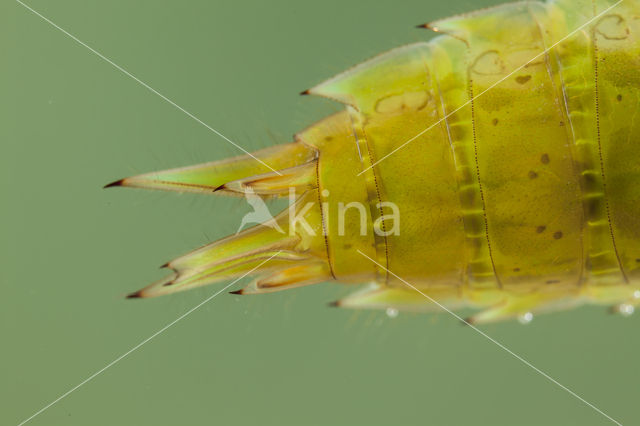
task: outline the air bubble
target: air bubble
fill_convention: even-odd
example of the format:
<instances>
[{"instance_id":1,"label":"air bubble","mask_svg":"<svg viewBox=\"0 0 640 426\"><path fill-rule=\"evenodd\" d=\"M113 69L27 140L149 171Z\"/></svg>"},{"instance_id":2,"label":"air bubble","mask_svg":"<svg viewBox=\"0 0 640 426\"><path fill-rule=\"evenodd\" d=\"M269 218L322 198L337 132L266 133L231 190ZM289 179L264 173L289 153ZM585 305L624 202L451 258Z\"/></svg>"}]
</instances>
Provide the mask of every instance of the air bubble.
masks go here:
<instances>
[{"instance_id":1,"label":"air bubble","mask_svg":"<svg viewBox=\"0 0 640 426\"><path fill-rule=\"evenodd\" d=\"M533 319L533 314L530 312L526 312L519 317L518 320L521 324L529 324Z\"/></svg>"},{"instance_id":2,"label":"air bubble","mask_svg":"<svg viewBox=\"0 0 640 426\"><path fill-rule=\"evenodd\" d=\"M624 316L629 316L633 314L635 309L633 305L629 304L623 304L618 307L619 312Z\"/></svg>"},{"instance_id":3,"label":"air bubble","mask_svg":"<svg viewBox=\"0 0 640 426\"><path fill-rule=\"evenodd\" d=\"M394 318L398 317L399 313L399 311L395 308L390 307L386 309L386 315L390 318Z\"/></svg>"}]
</instances>

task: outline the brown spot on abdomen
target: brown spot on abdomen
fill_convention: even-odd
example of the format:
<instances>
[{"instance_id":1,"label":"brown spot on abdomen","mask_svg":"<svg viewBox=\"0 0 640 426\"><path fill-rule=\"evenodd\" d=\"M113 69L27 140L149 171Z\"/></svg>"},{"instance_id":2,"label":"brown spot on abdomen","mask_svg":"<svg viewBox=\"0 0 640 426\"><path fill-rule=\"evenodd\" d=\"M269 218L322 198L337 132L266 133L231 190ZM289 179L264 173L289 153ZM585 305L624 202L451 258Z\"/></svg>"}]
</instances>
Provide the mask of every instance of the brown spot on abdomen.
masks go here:
<instances>
[{"instance_id":1,"label":"brown spot on abdomen","mask_svg":"<svg viewBox=\"0 0 640 426\"><path fill-rule=\"evenodd\" d=\"M540 160L542 164L549 164L550 160L550 159L549 155L545 153L544 155L543 153L540 159Z\"/></svg>"}]
</instances>

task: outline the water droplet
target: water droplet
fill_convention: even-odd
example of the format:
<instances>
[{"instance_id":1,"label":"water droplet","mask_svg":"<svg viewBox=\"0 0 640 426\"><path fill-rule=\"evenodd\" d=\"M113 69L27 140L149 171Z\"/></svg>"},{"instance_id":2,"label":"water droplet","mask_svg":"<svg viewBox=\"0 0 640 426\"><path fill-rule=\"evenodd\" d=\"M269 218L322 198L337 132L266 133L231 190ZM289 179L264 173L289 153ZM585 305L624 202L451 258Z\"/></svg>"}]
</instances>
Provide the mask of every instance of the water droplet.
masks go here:
<instances>
[{"instance_id":1,"label":"water droplet","mask_svg":"<svg viewBox=\"0 0 640 426\"><path fill-rule=\"evenodd\" d=\"M395 318L399 315L399 311L395 308L390 307L386 309L386 313L389 318Z\"/></svg>"},{"instance_id":2,"label":"water droplet","mask_svg":"<svg viewBox=\"0 0 640 426\"><path fill-rule=\"evenodd\" d=\"M640 290L635 290L633 294L633 297L636 299L640 299Z\"/></svg>"},{"instance_id":3,"label":"water droplet","mask_svg":"<svg viewBox=\"0 0 640 426\"><path fill-rule=\"evenodd\" d=\"M328 197L330 193L330 191L326 189L323 189L321 193L323 197Z\"/></svg>"},{"instance_id":4,"label":"water droplet","mask_svg":"<svg viewBox=\"0 0 640 426\"><path fill-rule=\"evenodd\" d=\"M624 316L629 316L633 314L635 309L633 305L629 304L620 304L618 308L619 312Z\"/></svg>"},{"instance_id":5,"label":"water droplet","mask_svg":"<svg viewBox=\"0 0 640 426\"><path fill-rule=\"evenodd\" d=\"M530 312L526 312L519 317L518 320L521 324L529 324L533 319L533 314Z\"/></svg>"}]
</instances>

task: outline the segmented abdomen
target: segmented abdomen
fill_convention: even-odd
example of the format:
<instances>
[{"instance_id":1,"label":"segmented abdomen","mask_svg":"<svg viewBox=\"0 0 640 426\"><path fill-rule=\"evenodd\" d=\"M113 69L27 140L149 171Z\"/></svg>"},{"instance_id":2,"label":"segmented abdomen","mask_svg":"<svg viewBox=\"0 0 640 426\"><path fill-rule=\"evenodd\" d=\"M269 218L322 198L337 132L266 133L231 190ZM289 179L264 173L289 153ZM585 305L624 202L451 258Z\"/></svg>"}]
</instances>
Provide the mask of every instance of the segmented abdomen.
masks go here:
<instances>
[{"instance_id":1,"label":"segmented abdomen","mask_svg":"<svg viewBox=\"0 0 640 426\"><path fill-rule=\"evenodd\" d=\"M522 2L431 24L432 29L447 34L430 42L398 49L310 90L349 103L367 146L364 176L377 201L389 200L400 206L404 232L378 245L377 260L404 277L443 284L467 281L473 287L501 287L526 284L578 286L585 282L619 284L640 276L640 128L634 119L639 110L640 28L640 3L628 0L606 12L613 1L562 1Z\"/></svg>"},{"instance_id":2,"label":"segmented abdomen","mask_svg":"<svg viewBox=\"0 0 640 426\"><path fill-rule=\"evenodd\" d=\"M131 295L148 298L248 274L260 275L242 293L261 293L331 280L347 283L376 282L375 287L341 299L340 306L423 309L434 299L450 307L489 307L472 320L486 322L572 305L577 302L616 303L627 313L640 303L640 123L640 0L554 0L518 2L432 23L428 27L444 34L430 41L402 47L369 60L303 93L327 97L346 104L346 111L330 116L296 135L296 142L234 159L136 176L111 184L171 190L262 196L286 196L292 188L303 196L272 221L211 244L166 264L174 274Z\"/></svg>"}]
</instances>

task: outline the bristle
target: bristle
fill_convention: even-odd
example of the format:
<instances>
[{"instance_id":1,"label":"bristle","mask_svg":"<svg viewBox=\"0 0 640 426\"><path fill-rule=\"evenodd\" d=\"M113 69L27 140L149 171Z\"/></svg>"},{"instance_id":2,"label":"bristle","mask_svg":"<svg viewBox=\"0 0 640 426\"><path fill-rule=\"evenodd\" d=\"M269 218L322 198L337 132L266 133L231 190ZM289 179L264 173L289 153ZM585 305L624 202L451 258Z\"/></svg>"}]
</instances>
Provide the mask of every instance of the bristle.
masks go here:
<instances>
[{"instance_id":1,"label":"bristle","mask_svg":"<svg viewBox=\"0 0 640 426\"><path fill-rule=\"evenodd\" d=\"M184 192L207 193L231 193L224 190L227 183L248 178L252 176L259 176L272 173L277 176L281 173L273 170L286 169L304 164L316 158L316 150L304 144L295 142L271 147L252 154L193 166L177 168L143 174L119 180L109 184L104 187L119 186Z\"/></svg>"},{"instance_id":2,"label":"bristle","mask_svg":"<svg viewBox=\"0 0 640 426\"><path fill-rule=\"evenodd\" d=\"M322 259L315 259L311 259L298 262L289 267L283 267L271 274L258 278L242 289L240 294L246 295L251 294L261 294L268 293L311 285L332 280L332 277L327 263Z\"/></svg>"},{"instance_id":3,"label":"bristle","mask_svg":"<svg viewBox=\"0 0 640 426\"><path fill-rule=\"evenodd\" d=\"M280 276L277 271L296 271L296 265L302 266L320 261L326 263L325 259L319 259L309 252L299 252L294 249L300 242L300 233L289 234L288 209L273 219L274 226L258 225L208 245L176 259L166 264L175 272L143 289L137 294L142 297L150 297L173 293L217 282L236 278L247 274L268 276L274 279L297 279L287 272ZM305 280L306 276L298 275L298 280ZM307 202L303 197L300 202Z\"/></svg>"},{"instance_id":4,"label":"bristle","mask_svg":"<svg viewBox=\"0 0 640 426\"><path fill-rule=\"evenodd\" d=\"M446 306L449 309L458 309L466 307L466 302L462 300L458 297L457 289L453 288L435 288L427 290L416 291L416 290L405 286L401 287L390 287L374 284L349 295L337 302L340 307L359 309L383 309L392 308L405 311L422 312L438 312L442 311L442 306Z\"/></svg>"},{"instance_id":5,"label":"bristle","mask_svg":"<svg viewBox=\"0 0 640 426\"><path fill-rule=\"evenodd\" d=\"M307 190L315 187L317 182L316 169L316 161L310 161L310 162L297 166L281 170L277 173L266 173L261 175L249 177L229 182L215 189L245 194L255 194L261 196L287 196L292 189L299 194Z\"/></svg>"},{"instance_id":6,"label":"bristle","mask_svg":"<svg viewBox=\"0 0 640 426\"><path fill-rule=\"evenodd\" d=\"M120 180L115 181L108 184L103 187L103 189L120 186L122 186L124 179L120 179Z\"/></svg>"},{"instance_id":7,"label":"bristle","mask_svg":"<svg viewBox=\"0 0 640 426\"><path fill-rule=\"evenodd\" d=\"M415 43L393 49L347 70L309 89L307 93L337 101L352 106L361 112L374 111L379 100L391 96L397 95L399 87L399 81L405 81L420 82L421 86L426 84L423 64L425 48L423 43ZM398 74L407 72L407 65L409 61L417 63L411 70L411 75L404 75L399 79Z\"/></svg>"}]
</instances>

